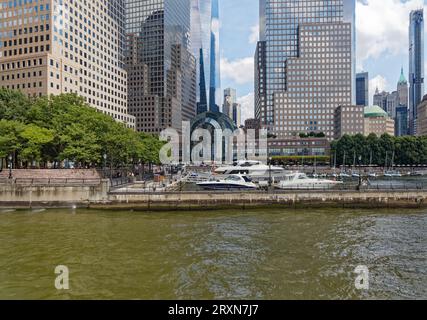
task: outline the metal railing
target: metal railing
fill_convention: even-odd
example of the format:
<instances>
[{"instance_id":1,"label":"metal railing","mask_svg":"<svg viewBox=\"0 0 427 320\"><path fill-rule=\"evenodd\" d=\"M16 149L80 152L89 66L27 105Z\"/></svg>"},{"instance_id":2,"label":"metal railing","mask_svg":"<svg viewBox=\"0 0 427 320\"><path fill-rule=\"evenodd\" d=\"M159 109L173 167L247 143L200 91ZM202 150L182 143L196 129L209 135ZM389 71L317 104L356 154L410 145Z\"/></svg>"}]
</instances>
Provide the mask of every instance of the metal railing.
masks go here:
<instances>
[{"instance_id":1,"label":"metal railing","mask_svg":"<svg viewBox=\"0 0 427 320\"><path fill-rule=\"evenodd\" d=\"M0 178L0 184L12 184L22 186L59 186L63 185L70 186L70 185L77 186L96 186L101 185L102 179L98 179L94 178L90 179L78 178L11 178L13 179L5 178Z\"/></svg>"}]
</instances>

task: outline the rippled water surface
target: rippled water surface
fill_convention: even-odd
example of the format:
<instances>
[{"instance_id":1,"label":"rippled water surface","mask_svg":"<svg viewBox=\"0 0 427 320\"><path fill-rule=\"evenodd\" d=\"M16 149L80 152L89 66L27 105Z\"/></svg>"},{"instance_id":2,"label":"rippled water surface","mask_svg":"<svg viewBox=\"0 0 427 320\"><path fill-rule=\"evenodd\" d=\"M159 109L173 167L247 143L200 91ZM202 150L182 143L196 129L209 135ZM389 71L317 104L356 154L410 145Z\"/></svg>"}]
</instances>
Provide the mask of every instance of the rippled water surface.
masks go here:
<instances>
[{"instance_id":1,"label":"rippled water surface","mask_svg":"<svg viewBox=\"0 0 427 320\"><path fill-rule=\"evenodd\" d=\"M427 298L427 210L353 210L335 209L291 211L274 209L270 211L171 212L165 213L111 212L79 210L18 211L14 212L0 211L0 298L7 299L28 298L79 299L330 299L370 299ZM57 291L54 286L55 276L54 270L57 265L66 265L70 272L70 291ZM359 265L368 266L370 273L370 290L358 291L354 285L356 275L353 270Z\"/></svg>"}]
</instances>

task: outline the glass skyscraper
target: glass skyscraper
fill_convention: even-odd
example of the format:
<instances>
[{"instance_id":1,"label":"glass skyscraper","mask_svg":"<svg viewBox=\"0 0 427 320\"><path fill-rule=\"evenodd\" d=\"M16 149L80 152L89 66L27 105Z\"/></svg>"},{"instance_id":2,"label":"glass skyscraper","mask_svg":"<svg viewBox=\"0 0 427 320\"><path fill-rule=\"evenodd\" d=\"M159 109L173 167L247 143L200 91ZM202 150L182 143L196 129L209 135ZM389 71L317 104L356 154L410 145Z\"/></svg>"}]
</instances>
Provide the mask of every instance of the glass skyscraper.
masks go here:
<instances>
[{"instance_id":1,"label":"glass skyscraper","mask_svg":"<svg viewBox=\"0 0 427 320\"><path fill-rule=\"evenodd\" d=\"M130 79L128 86L129 97L128 99L130 112L136 116L137 129L141 131L158 132L167 127L181 128L181 120L191 120L196 114L196 59L192 53L190 40L191 22L191 0L126 0L126 32L127 36L126 57L126 65Z\"/></svg>"},{"instance_id":2,"label":"glass skyscraper","mask_svg":"<svg viewBox=\"0 0 427 320\"><path fill-rule=\"evenodd\" d=\"M369 106L369 74L366 72L362 73L360 73L356 74L356 105L363 106Z\"/></svg>"},{"instance_id":3,"label":"glass skyscraper","mask_svg":"<svg viewBox=\"0 0 427 320\"><path fill-rule=\"evenodd\" d=\"M419 10L413 11L410 14L409 41L409 83L410 87L409 94L409 132L412 136L417 134L417 106L422 101L424 92L424 26L423 9Z\"/></svg>"},{"instance_id":4,"label":"glass skyscraper","mask_svg":"<svg viewBox=\"0 0 427 320\"><path fill-rule=\"evenodd\" d=\"M220 53L219 42L219 4L218 0L191 0L191 41L192 51L197 60L198 65L197 76L198 85L197 92L197 105L198 113L202 113L208 111L219 111L219 104L221 100L220 77L220 64L219 57Z\"/></svg>"},{"instance_id":5,"label":"glass skyscraper","mask_svg":"<svg viewBox=\"0 0 427 320\"><path fill-rule=\"evenodd\" d=\"M331 139L333 135L333 117L335 108L341 105L351 105L355 100L355 0L260 0L260 40L255 57L255 90L256 94L255 115L273 134L288 136L308 131L323 132Z\"/></svg>"}]
</instances>

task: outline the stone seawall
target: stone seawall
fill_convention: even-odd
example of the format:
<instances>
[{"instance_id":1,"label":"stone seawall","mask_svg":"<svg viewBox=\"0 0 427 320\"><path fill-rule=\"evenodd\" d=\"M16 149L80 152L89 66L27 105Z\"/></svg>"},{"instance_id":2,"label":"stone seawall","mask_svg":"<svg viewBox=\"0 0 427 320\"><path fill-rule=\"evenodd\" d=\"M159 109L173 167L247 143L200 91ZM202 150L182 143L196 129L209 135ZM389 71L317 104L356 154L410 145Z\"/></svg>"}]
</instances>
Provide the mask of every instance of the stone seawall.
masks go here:
<instances>
[{"instance_id":1,"label":"stone seawall","mask_svg":"<svg viewBox=\"0 0 427 320\"><path fill-rule=\"evenodd\" d=\"M234 208L239 209L278 207L300 208L319 207L398 208L414 208L427 207L427 190L390 190L384 191L376 190L354 191L285 191L269 192L171 192L135 193L129 192L109 192L109 180L103 180L97 185L51 185L37 186L31 185L27 186L11 184L0 184L0 208L59 207L68 207L72 206L105 209L130 209L151 211L182 210L209 210Z\"/></svg>"},{"instance_id":2,"label":"stone seawall","mask_svg":"<svg viewBox=\"0 0 427 320\"><path fill-rule=\"evenodd\" d=\"M54 207L87 206L92 202L97 202L108 201L109 180L101 180L98 184L80 185L75 185L67 183L51 185L34 185L4 184L0 184L0 207L26 208L31 207Z\"/></svg>"},{"instance_id":3,"label":"stone seawall","mask_svg":"<svg viewBox=\"0 0 427 320\"><path fill-rule=\"evenodd\" d=\"M299 208L310 207L344 207L389 208L412 208L427 207L427 190L413 191L376 191L316 191L306 192L302 191L276 192L269 193L265 192L251 192L247 193L235 192L194 192L172 193L148 193L144 194L130 193L109 193L109 202L99 203L94 202L90 204L90 208L99 208L149 210L206 210L236 208L241 209L272 207L270 206Z\"/></svg>"}]
</instances>

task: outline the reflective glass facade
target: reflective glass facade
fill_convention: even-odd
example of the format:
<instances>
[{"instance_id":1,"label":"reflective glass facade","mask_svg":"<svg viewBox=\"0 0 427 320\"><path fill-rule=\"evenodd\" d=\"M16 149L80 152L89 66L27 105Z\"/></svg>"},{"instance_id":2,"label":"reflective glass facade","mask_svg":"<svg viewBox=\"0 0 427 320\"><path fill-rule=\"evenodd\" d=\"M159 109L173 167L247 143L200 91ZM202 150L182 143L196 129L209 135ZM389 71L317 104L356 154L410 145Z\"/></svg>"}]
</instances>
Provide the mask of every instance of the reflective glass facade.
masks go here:
<instances>
[{"instance_id":1,"label":"reflective glass facade","mask_svg":"<svg viewBox=\"0 0 427 320\"><path fill-rule=\"evenodd\" d=\"M424 92L424 25L423 10L417 10L410 13L409 47L409 80L410 84L409 97L409 130L411 135L417 135L417 106L422 101Z\"/></svg>"},{"instance_id":2,"label":"reflective glass facade","mask_svg":"<svg viewBox=\"0 0 427 320\"><path fill-rule=\"evenodd\" d=\"M141 97L129 103L131 112L137 117L138 129L142 131L157 132L168 127L181 128L181 120L189 120L196 115L196 60L191 51L190 35L191 27L191 0L126 0L126 28L128 43L126 52L128 72L132 73L135 78L140 71L139 78L147 78L144 84L150 88L142 88L138 82L130 82L135 84L136 88L129 88L129 92L134 92L136 97ZM147 95L153 96L152 103L157 102L158 106L152 104L147 106ZM147 67L146 71L143 66Z\"/></svg>"},{"instance_id":3,"label":"reflective glass facade","mask_svg":"<svg viewBox=\"0 0 427 320\"><path fill-rule=\"evenodd\" d=\"M356 76L356 105L363 106L369 106L369 75L366 71L366 73L358 73Z\"/></svg>"},{"instance_id":4,"label":"reflective glass facade","mask_svg":"<svg viewBox=\"0 0 427 320\"><path fill-rule=\"evenodd\" d=\"M192 51L198 62L198 69L197 76L198 86L197 90L198 108L198 113L202 113L208 110L215 111L219 111L219 105L221 102L220 75L219 44L219 4L218 0L191 0L191 41Z\"/></svg>"}]
</instances>

